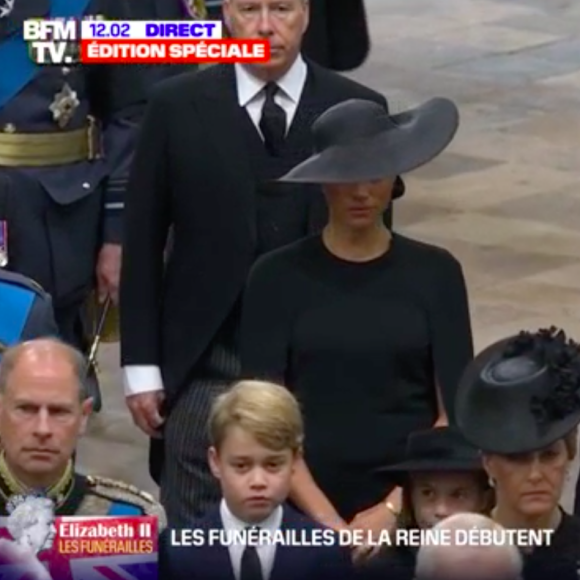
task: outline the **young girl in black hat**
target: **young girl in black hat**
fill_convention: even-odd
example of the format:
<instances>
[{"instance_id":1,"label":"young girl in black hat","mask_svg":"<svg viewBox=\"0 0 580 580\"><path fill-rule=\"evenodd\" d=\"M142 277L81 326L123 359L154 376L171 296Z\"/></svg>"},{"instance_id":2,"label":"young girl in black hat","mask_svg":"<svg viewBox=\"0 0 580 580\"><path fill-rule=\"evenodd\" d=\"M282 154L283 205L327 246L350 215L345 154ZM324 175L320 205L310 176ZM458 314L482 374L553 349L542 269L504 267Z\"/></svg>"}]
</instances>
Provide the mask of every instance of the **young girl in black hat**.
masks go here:
<instances>
[{"instance_id":1,"label":"young girl in black hat","mask_svg":"<svg viewBox=\"0 0 580 580\"><path fill-rule=\"evenodd\" d=\"M340 529L348 526L376 533L393 525L400 499L390 473L377 474L378 467L402 460L409 433L446 423L453 406L458 379L473 354L467 293L461 265L447 250L393 233L385 226L382 215L396 194L396 177L429 162L450 143L458 126L458 111L453 103L445 99L433 99L414 109L391 117L383 107L369 101L351 100L334 106L318 118L312 127L317 152L279 181L321 184L329 211L328 223L322 233L263 256L250 273L242 314L241 353L244 376L266 378L291 388L302 404L307 434L304 458L297 469L291 496L298 508L324 524Z\"/></svg>"},{"instance_id":2,"label":"young girl in black hat","mask_svg":"<svg viewBox=\"0 0 580 580\"><path fill-rule=\"evenodd\" d=\"M468 444L455 427L443 427L418 432L410 435L407 447L406 460L383 470L392 473L402 489L402 507L398 520L398 529L429 529L442 520L457 513L473 512L489 515L494 503L494 495L482 466L481 459L477 449ZM413 580L417 547L402 543L384 548L360 568L360 579L369 580L383 578L394 580ZM391 534L393 544L397 536Z\"/></svg>"},{"instance_id":3,"label":"young girl in black hat","mask_svg":"<svg viewBox=\"0 0 580 580\"><path fill-rule=\"evenodd\" d=\"M577 580L580 576L580 518L566 514L559 505L568 469L577 452L577 428L580 421L580 345L568 339L564 332L553 328L533 333L525 332L492 345L479 354L468 368L460 384L457 403L457 420L466 438L483 451L483 464L495 490L497 504L492 513L495 520L507 529L553 530L550 542L540 546L520 545L525 555L524 580L543 580L550 576L559 580Z\"/></svg>"}]
</instances>

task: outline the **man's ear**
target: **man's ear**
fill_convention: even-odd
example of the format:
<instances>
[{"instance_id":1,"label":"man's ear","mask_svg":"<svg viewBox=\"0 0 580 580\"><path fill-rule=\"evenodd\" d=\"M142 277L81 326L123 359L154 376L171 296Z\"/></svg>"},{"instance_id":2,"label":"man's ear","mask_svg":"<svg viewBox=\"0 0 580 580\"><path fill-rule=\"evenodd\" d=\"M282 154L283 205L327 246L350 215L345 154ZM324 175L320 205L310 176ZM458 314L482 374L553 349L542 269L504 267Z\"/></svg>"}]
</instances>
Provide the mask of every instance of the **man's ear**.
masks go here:
<instances>
[{"instance_id":1,"label":"man's ear","mask_svg":"<svg viewBox=\"0 0 580 580\"><path fill-rule=\"evenodd\" d=\"M81 410L82 414L80 430L80 435L84 435L86 431L88 420L91 415L93 411L93 398L90 397L86 399L81 403Z\"/></svg>"}]
</instances>

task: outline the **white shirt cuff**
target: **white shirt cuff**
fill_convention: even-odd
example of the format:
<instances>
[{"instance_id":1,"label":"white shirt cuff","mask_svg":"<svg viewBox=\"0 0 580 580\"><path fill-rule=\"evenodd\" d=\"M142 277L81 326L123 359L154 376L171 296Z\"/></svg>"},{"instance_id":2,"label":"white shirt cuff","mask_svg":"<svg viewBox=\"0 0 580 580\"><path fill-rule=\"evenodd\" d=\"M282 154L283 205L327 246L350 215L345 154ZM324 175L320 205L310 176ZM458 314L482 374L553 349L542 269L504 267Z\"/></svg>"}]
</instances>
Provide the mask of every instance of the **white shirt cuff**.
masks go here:
<instances>
[{"instance_id":1,"label":"white shirt cuff","mask_svg":"<svg viewBox=\"0 0 580 580\"><path fill-rule=\"evenodd\" d=\"M126 397L133 395L162 390L164 389L160 368L152 365L129 365L123 368L123 374L124 392Z\"/></svg>"}]
</instances>

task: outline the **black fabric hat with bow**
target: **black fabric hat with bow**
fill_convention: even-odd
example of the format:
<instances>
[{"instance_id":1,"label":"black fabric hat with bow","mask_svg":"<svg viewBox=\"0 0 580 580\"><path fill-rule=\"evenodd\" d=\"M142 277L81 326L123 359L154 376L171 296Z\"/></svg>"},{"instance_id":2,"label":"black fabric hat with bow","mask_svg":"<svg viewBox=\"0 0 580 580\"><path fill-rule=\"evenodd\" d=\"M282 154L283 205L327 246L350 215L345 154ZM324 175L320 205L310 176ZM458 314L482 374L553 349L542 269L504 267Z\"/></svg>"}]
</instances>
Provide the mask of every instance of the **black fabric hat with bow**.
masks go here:
<instances>
[{"instance_id":1,"label":"black fabric hat with bow","mask_svg":"<svg viewBox=\"0 0 580 580\"><path fill-rule=\"evenodd\" d=\"M434 98L413 109L390 116L382 106L372 101L356 99L347 100L328 109L313 123L312 129L316 152L278 180L282 182L312 183L316 184L364 182L399 176L427 163L444 150L454 137L459 124L459 114L454 102L444 98Z\"/></svg>"},{"instance_id":2,"label":"black fabric hat with bow","mask_svg":"<svg viewBox=\"0 0 580 580\"><path fill-rule=\"evenodd\" d=\"M545 448L570 433L580 422L580 345L567 338L565 332L551 327L534 333L524 332L491 345L478 355L467 368L460 382L456 402L457 422L465 437L474 445L485 452L503 454L527 453Z\"/></svg>"},{"instance_id":3,"label":"black fabric hat with bow","mask_svg":"<svg viewBox=\"0 0 580 580\"><path fill-rule=\"evenodd\" d=\"M403 462L382 468L377 471L385 473L389 471L397 482L402 483L410 472L441 472L464 471L478 471L483 469L479 451L468 443L456 427L439 427L413 433L408 437L405 458Z\"/></svg>"}]
</instances>

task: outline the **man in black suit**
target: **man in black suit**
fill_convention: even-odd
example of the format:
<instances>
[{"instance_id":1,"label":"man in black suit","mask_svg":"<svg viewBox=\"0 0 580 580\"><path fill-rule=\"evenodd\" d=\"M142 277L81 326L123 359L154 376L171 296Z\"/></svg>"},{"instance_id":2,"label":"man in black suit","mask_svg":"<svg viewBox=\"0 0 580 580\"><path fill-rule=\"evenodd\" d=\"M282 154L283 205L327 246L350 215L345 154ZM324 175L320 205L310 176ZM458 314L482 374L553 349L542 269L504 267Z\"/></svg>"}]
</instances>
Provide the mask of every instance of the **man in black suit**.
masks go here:
<instances>
[{"instance_id":1,"label":"man in black suit","mask_svg":"<svg viewBox=\"0 0 580 580\"><path fill-rule=\"evenodd\" d=\"M121 346L127 402L136 424L154 439L151 466L153 478L160 477L161 497L171 525L183 525L219 501L219 490L208 469L206 421L212 399L240 375L237 337L240 300L249 269L259 255L318 231L325 223L325 203L315 186L280 186L272 182L310 154L313 148L310 126L319 115L334 104L352 98L370 99L387 108L386 99L379 93L301 58L301 39L308 25L308 4L306 0L227 0L224 5L225 22L234 37L270 39L272 56L268 63L257 65L219 65L171 79L160 86L150 102L133 165L126 205L124 252L121 287ZM170 227L173 232L172 251L166 256L164 252ZM160 449L164 449L165 457L160 475Z\"/></svg>"}]
</instances>

